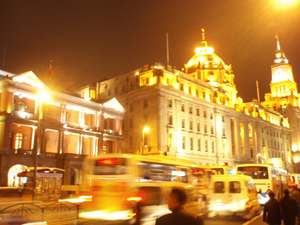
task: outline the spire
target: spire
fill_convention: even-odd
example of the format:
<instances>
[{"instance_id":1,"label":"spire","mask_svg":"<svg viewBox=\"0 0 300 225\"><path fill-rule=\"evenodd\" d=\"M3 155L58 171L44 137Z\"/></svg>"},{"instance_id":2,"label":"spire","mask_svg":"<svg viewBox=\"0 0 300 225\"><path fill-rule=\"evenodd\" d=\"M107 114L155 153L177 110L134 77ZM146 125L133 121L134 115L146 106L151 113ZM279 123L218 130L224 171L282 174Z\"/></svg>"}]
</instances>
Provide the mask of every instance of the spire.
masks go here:
<instances>
[{"instance_id":1,"label":"spire","mask_svg":"<svg viewBox=\"0 0 300 225\"><path fill-rule=\"evenodd\" d=\"M202 30L202 39L201 46L203 47L207 47L207 42L205 40L205 31L202 27L201 32Z\"/></svg>"},{"instance_id":2,"label":"spire","mask_svg":"<svg viewBox=\"0 0 300 225\"><path fill-rule=\"evenodd\" d=\"M205 41L205 31L202 27L201 32L202 30L202 41Z\"/></svg>"},{"instance_id":3,"label":"spire","mask_svg":"<svg viewBox=\"0 0 300 225\"><path fill-rule=\"evenodd\" d=\"M285 53L281 50L279 41L278 32L277 32L275 37L277 40L277 47L275 52L275 56L277 58L273 61L277 64L278 63L288 63L288 61L286 57L285 58Z\"/></svg>"},{"instance_id":4,"label":"spire","mask_svg":"<svg viewBox=\"0 0 300 225\"><path fill-rule=\"evenodd\" d=\"M275 38L277 39L277 50L280 50L280 46L278 33L277 31Z\"/></svg>"}]
</instances>

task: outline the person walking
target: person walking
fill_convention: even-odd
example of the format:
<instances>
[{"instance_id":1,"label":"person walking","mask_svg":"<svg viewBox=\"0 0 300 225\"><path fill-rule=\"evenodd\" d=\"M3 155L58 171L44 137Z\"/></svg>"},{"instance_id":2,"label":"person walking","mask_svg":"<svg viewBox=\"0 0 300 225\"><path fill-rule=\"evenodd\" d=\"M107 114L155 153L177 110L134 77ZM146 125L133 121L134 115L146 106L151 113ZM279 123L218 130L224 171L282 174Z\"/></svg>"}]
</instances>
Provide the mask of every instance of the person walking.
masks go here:
<instances>
[{"instance_id":1,"label":"person walking","mask_svg":"<svg viewBox=\"0 0 300 225\"><path fill-rule=\"evenodd\" d=\"M156 220L156 225L203 225L203 218L198 216L197 218L193 215L184 210L184 206L187 200L187 197L184 191L184 190L178 188L174 188L171 192L168 199L168 207L171 212L172 210L172 213L168 214L162 216Z\"/></svg>"},{"instance_id":2,"label":"person walking","mask_svg":"<svg viewBox=\"0 0 300 225\"><path fill-rule=\"evenodd\" d=\"M300 193L298 188L295 188L292 193L291 196L292 198L296 200L298 207L297 218L297 222L296 224L300 225Z\"/></svg>"},{"instance_id":3,"label":"person walking","mask_svg":"<svg viewBox=\"0 0 300 225\"><path fill-rule=\"evenodd\" d=\"M263 222L265 222L270 225L280 225L281 223L281 217L280 206L279 202L275 199L275 195L274 192L270 191L268 194L269 198L270 198L268 202L265 203L263 214Z\"/></svg>"},{"instance_id":4,"label":"person walking","mask_svg":"<svg viewBox=\"0 0 300 225\"><path fill-rule=\"evenodd\" d=\"M289 191L290 190L286 189L284 191L284 197L280 199L280 201L279 202L282 210L284 223L286 225L295 225L297 213L298 213L298 206L296 200L290 197L289 195Z\"/></svg>"}]
</instances>

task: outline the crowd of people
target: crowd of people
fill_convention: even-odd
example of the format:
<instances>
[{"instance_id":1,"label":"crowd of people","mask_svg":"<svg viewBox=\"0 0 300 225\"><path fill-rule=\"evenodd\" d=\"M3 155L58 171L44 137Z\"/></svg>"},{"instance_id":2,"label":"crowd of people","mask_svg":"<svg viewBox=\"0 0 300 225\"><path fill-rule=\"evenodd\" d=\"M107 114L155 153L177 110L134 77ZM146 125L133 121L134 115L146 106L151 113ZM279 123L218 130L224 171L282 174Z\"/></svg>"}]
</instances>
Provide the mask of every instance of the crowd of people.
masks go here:
<instances>
[{"instance_id":1,"label":"crowd of people","mask_svg":"<svg viewBox=\"0 0 300 225\"><path fill-rule=\"evenodd\" d=\"M282 197L279 201L275 198L275 194L271 190L268 194L270 198L268 202L265 203L263 214L263 221L271 225L280 225L283 219L284 225L294 225L296 224L300 225L300 190L296 188L292 190L291 189L291 194L290 196L290 191L287 189L284 190L284 197Z\"/></svg>"}]
</instances>

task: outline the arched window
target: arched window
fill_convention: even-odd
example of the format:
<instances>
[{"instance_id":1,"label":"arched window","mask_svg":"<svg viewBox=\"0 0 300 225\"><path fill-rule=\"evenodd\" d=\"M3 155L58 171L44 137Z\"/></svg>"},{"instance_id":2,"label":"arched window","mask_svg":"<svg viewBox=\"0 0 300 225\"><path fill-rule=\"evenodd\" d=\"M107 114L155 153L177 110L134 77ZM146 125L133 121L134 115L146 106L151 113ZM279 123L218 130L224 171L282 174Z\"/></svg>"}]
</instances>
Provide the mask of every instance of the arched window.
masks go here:
<instances>
[{"instance_id":1,"label":"arched window","mask_svg":"<svg viewBox=\"0 0 300 225\"><path fill-rule=\"evenodd\" d=\"M19 149L23 147L23 134L21 133L17 133L15 137L15 149Z\"/></svg>"}]
</instances>

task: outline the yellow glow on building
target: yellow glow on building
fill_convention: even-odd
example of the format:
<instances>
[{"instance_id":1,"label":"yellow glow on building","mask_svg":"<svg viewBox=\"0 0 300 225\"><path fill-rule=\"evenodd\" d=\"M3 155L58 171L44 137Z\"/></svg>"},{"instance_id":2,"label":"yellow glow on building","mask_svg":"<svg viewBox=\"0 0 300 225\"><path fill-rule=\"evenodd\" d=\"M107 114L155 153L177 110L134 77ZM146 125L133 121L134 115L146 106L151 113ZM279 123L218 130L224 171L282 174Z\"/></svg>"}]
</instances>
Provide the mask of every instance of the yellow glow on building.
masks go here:
<instances>
[{"instance_id":1,"label":"yellow glow on building","mask_svg":"<svg viewBox=\"0 0 300 225\"><path fill-rule=\"evenodd\" d=\"M11 105L8 104L7 107L7 111L6 109L7 113L11 113L12 111Z\"/></svg>"},{"instance_id":2,"label":"yellow glow on building","mask_svg":"<svg viewBox=\"0 0 300 225\"><path fill-rule=\"evenodd\" d=\"M209 101L211 101L210 97L211 96L207 94L206 96L206 100Z\"/></svg>"},{"instance_id":3,"label":"yellow glow on building","mask_svg":"<svg viewBox=\"0 0 300 225\"><path fill-rule=\"evenodd\" d=\"M174 83L172 84L174 88L179 89L179 83Z\"/></svg>"},{"instance_id":4,"label":"yellow glow on building","mask_svg":"<svg viewBox=\"0 0 300 225\"><path fill-rule=\"evenodd\" d=\"M288 151L288 162L291 163L291 159L292 155L291 156L291 151Z\"/></svg>"},{"instance_id":5,"label":"yellow glow on building","mask_svg":"<svg viewBox=\"0 0 300 225\"><path fill-rule=\"evenodd\" d=\"M36 77L32 71L31 71L24 73L13 77L12 80L18 82L23 83L36 87L44 89L45 87L43 83Z\"/></svg>"}]
</instances>

